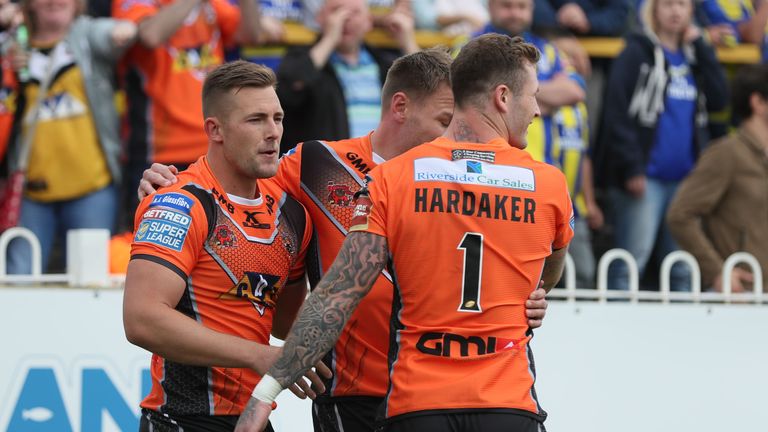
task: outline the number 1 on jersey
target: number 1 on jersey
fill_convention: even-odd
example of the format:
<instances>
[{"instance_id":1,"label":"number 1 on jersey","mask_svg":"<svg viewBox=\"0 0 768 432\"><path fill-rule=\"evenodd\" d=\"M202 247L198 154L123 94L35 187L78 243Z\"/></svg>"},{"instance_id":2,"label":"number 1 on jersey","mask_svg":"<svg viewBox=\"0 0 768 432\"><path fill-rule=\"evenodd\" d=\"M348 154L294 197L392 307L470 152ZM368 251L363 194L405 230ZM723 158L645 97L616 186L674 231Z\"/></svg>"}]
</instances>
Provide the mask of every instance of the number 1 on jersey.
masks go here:
<instances>
[{"instance_id":1,"label":"number 1 on jersey","mask_svg":"<svg viewBox=\"0 0 768 432\"><path fill-rule=\"evenodd\" d=\"M459 306L458 311L469 312L482 312L479 302L481 283L482 268L483 248L483 235L478 233L473 233L467 232L464 235L457 249L464 249L464 259L462 289L462 298Z\"/></svg>"}]
</instances>

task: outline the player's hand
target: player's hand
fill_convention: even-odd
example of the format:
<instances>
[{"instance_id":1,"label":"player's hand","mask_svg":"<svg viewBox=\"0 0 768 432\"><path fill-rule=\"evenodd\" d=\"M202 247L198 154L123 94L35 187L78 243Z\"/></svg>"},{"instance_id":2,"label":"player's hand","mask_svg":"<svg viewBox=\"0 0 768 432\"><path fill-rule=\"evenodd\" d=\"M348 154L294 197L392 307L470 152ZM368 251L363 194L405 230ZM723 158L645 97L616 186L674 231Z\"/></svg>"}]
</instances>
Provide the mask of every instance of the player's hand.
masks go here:
<instances>
[{"instance_id":1,"label":"player's hand","mask_svg":"<svg viewBox=\"0 0 768 432\"><path fill-rule=\"evenodd\" d=\"M528 324L531 329L541 327L544 318L546 314L546 310L548 305L546 298L546 291L543 287L543 281L540 281L539 287L531 293L525 304L526 310L526 315L528 319Z\"/></svg>"},{"instance_id":2,"label":"player's hand","mask_svg":"<svg viewBox=\"0 0 768 432\"><path fill-rule=\"evenodd\" d=\"M315 399L318 394L322 394L325 390L322 377L328 379L332 377L332 372L322 361L318 361L313 369L306 371L302 377L288 388L292 393L301 399L305 399L308 397L311 399ZM309 384L306 380L309 380Z\"/></svg>"},{"instance_id":3,"label":"player's hand","mask_svg":"<svg viewBox=\"0 0 768 432\"><path fill-rule=\"evenodd\" d=\"M158 163L153 163L149 169L144 170L142 178L139 184L137 194L140 201L147 196L155 192L159 188L169 186L177 182L178 169L172 165L165 165Z\"/></svg>"},{"instance_id":4,"label":"player's hand","mask_svg":"<svg viewBox=\"0 0 768 432\"><path fill-rule=\"evenodd\" d=\"M272 411L272 405L261 401L253 397L251 397L246 407L240 416L235 428L235 432L260 432L264 430L268 423L268 418Z\"/></svg>"},{"instance_id":5,"label":"player's hand","mask_svg":"<svg viewBox=\"0 0 768 432\"><path fill-rule=\"evenodd\" d=\"M646 188L646 177L643 175L638 175L628 179L625 183L625 187L626 191L636 198L640 198L644 195Z\"/></svg>"}]
</instances>

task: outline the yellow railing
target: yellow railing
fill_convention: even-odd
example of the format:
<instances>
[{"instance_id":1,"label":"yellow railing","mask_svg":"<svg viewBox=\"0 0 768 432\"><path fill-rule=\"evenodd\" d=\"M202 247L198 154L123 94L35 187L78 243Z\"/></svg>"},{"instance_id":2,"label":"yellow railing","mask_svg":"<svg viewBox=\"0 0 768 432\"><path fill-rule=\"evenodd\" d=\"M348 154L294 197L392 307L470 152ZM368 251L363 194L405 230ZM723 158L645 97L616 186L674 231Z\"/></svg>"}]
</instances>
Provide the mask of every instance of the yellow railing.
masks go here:
<instances>
[{"instance_id":1,"label":"yellow railing","mask_svg":"<svg viewBox=\"0 0 768 432\"><path fill-rule=\"evenodd\" d=\"M622 38L599 37L581 37L579 41L591 57L604 58L611 58L616 56L620 53L624 46L624 42ZM760 50L758 46L753 44L741 44L733 47L718 47L716 51L719 59L721 63L735 64L758 63L760 60Z\"/></svg>"},{"instance_id":2,"label":"yellow railing","mask_svg":"<svg viewBox=\"0 0 768 432\"><path fill-rule=\"evenodd\" d=\"M612 58L619 54L625 45L622 38L600 37L583 37L578 39L591 57L602 58ZM718 58L722 63L735 64L758 63L760 59L760 50L757 45L747 44L742 44L734 47L722 47L717 49ZM316 40L317 34L312 30L296 23L285 23L286 31L284 41L285 45L310 45ZM454 46L459 40L439 32L425 31L416 31L416 42L423 48L439 45ZM374 29L366 35L365 41L372 46L384 48L397 48L397 43L386 31L379 29ZM254 49L246 48L245 52L246 56Z\"/></svg>"}]
</instances>

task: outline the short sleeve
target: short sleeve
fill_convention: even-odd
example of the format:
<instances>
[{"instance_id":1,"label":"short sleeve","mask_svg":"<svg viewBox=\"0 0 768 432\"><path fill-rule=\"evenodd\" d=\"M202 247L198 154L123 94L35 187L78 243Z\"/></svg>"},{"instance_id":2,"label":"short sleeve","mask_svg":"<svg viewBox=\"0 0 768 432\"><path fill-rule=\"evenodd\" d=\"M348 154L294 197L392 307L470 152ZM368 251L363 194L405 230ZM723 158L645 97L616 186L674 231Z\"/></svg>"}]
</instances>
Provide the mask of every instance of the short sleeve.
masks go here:
<instances>
[{"instance_id":1,"label":"short sleeve","mask_svg":"<svg viewBox=\"0 0 768 432\"><path fill-rule=\"evenodd\" d=\"M302 206L304 208L305 220L304 237L303 235L301 246L294 265L292 267L289 272L288 280L289 282L294 281L303 277L305 272L305 263L307 254L313 235L313 226L309 215L306 209Z\"/></svg>"},{"instance_id":2,"label":"short sleeve","mask_svg":"<svg viewBox=\"0 0 768 432\"><path fill-rule=\"evenodd\" d=\"M185 280L197 263L205 240L208 234L208 224L206 215L202 205L195 197L185 191L175 191L161 194L153 194L143 200L136 213L134 235L131 247L131 259L144 259L158 263L172 270Z\"/></svg>"},{"instance_id":3,"label":"short sleeve","mask_svg":"<svg viewBox=\"0 0 768 432\"><path fill-rule=\"evenodd\" d=\"M211 4L216 12L217 22L222 35L224 46L231 47L236 44L235 35L240 24L241 18L241 14L239 8L231 4L225 0L211 0ZM250 0L241 0L245 2ZM253 25L258 25L254 23Z\"/></svg>"},{"instance_id":4,"label":"short sleeve","mask_svg":"<svg viewBox=\"0 0 768 432\"><path fill-rule=\"evenodd\" d=\"M575 217L572 203L564 177L560 176L562 184L560 194L561 198L558 203L556 227L555 239L552 246L555 250L565 248L574 236Z\"/></svg>"},{"instance_id":5,"label":"short sleeve","mask_svg":"<svg viewBox=\"0 0 768 432\"><path fill-rule=\"evenodd\" d=\"M298 146L285 153L280 159L277 173L272 179L280 188L288 193L292 197L297 198L300 196L301 190L300 191L302 152L303 144L299 144Z\"/></svg>"},{"instance_id":6,"label":"short sleeve","mask_svg":"<svg viewBox=\"0 0 768 432\"><path fill-rule=\"evenodd\" d=\"M138 23L144 19L155 14L159 10L158 5L154 0L116 0L113 2L112 13L112 17L116 19L123 19Z\"/></svg>"},{"instance_id":7,"label":"short sleeve","mask_svg":"<svg viewBox=\"0 0 768 432\"><path fill-rule=\"evenodd\" d=\"M383 236L386 236L387 191L386 178L384 174L384 170L382 166L377 166L366 177L366 181L365 188L357 194L352 220L350 228L350 232L356 231L367 232ZM363 191L368 191L366 195Z\"/></svg>"}]
</instances>

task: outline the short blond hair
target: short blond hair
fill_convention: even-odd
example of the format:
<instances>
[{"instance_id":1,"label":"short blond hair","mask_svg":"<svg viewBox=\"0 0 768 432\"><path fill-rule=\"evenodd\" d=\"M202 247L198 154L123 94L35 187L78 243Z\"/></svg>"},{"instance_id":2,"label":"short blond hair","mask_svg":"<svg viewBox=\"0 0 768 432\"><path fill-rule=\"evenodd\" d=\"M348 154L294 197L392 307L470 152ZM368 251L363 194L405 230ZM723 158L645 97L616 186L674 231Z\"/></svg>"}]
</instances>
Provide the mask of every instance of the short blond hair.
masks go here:
<instances>
[{"instance_id":1,"label":"short blond hair","mask_svg":"<svg viewBox=\"0 0 768 432\"><path fill-rule=\"evenodd\" d=\"M275 74L269 67L241 60L222 64L209 73L204 81L202 93L202 105L204 117L215 116L221 98L233 90L238 91L243 88L257 88L276 87L277 82Z\"/></svg>"}]
</instances>

